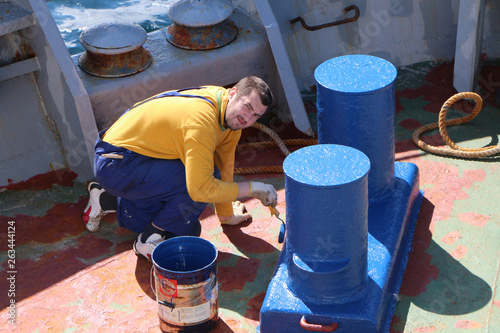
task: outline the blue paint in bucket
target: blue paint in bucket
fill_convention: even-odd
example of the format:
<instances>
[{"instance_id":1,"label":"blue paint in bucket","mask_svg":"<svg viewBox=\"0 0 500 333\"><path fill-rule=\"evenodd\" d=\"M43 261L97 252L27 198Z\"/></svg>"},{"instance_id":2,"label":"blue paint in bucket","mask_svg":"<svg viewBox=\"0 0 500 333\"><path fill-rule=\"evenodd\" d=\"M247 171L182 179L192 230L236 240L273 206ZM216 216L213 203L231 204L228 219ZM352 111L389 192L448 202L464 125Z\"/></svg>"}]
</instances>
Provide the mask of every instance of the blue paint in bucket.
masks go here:
<instances>
[{"instance_id":1,"label":"blue paint in bucket","mask_svg":"<svg viewBox=\"0 0 500 333\"><path fill-rule=\"evenodd\" d=\"M203 238L188 236L182 236L169 239L161 243L153 250L152 255L155 285L154 289L158 305L160 328L163 332L207 332L216 327L218 319L218 300L217 277L217 249L213 244Z\"/></svg>"}]
</instances>

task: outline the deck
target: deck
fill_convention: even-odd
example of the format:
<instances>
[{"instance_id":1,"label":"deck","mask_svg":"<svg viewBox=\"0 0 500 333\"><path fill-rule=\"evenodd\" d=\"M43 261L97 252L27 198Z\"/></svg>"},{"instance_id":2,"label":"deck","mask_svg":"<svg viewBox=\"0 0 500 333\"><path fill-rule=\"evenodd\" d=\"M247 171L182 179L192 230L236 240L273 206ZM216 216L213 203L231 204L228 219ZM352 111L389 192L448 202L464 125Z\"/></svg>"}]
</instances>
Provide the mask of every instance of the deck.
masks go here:
<instances>
[{"instance_id":1,"label":"deck","mask_svg":"<svg viewBox=\"0 0 500 333\"><path fill-rule=\"evenodd\" d=\"M0 189L0 331L11 332L159 332L157 310L154 294L150 287L150 263L135 256L131 246L136 235L118 226L115 215L106 215L99 231L92 233L87 231L81 221L81 214L87 202L86 185L75 181L76 175L67 169L40 175L21 183L13 183ZM396 85L396 161L416 163L420 171L420 188L425 192L414 234L413 247L400 291L398 304L392 320L390 332L500 332L499 270L500 266L500 210L497 199L500 191L500 156L470 160L432 155L417 148L411 140L412 131L423 124L435 122L442 104L456 92L452 85L453 63L426 62L399 69ZM247 199L246 204L254 219L240 226L221 226L209 207L202 216L203 236L218 247L219 311L220 320L216 332L254 332L259 322L259 312L282 245L278 243L279 222L254 199ZM498 144L500 135L500 105L495 104L494 94L500 86L500 64L484 62L479 80L484 106L480 114L468 124L449 128L448 132L454 141L466 147L479 147ZM278 148L267 148L237 153L237 166L280 165L285 157ZM240 175L235 178L268 181L278 189L279 199L278 209L286 221L286 205L283 174ZM301 133L268 116L265 120L282 138L304 138ZM266 135L252 128L244 131L242 142L269 140ZM302 96L311 121L315 125L315 94ZM456 117L472 111L472 105L459 101L447 117ZM425 141L437 145L444 145L437 130L425 136ZM11 323L9 314L13 313L11 303L15 305L15 323Z\"/></svg>"}]
</instances>

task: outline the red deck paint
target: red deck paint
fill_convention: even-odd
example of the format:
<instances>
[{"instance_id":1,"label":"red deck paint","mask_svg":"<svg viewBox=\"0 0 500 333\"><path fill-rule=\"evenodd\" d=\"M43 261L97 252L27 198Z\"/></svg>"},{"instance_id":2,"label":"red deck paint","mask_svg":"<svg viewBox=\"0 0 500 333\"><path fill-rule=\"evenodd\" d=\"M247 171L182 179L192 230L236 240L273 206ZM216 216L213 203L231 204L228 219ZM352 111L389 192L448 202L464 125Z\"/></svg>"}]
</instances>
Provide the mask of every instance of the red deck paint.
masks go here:
<instances>
[{"instance_id":1,"label":"red deck paint","mask_svg":"<svg viewBox=\"0 0 500 333\"><path fill-rule=\"evenodd\" d=\"M1 189L12 190L38 190L49 189L55 184L63 186L72 186L74 181L78 175L72 171L68 169L62 169L42 174L36 175L25 181L14 183L12 179L8 179L9 185L5 186L0 186L0 191Z\"/></svg>"}]
</instances>

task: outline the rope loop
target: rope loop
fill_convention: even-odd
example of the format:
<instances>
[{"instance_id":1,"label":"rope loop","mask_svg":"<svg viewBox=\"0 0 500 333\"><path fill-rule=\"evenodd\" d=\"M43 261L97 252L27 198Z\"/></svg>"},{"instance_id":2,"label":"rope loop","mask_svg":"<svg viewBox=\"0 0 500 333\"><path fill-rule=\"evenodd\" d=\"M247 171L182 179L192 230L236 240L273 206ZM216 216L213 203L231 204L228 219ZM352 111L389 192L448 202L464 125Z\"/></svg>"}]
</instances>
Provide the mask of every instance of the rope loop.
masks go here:
<instances>
[{"instance_id":1,"label":"rope loop","mask_svg":"<svg viewBox=\"0 0 500 333\"><path fill-rule=\"evenodd\" d=\"M299 139L281 140L277 133L270 128L260 123L255 122L252 126L268 134L274 141L257 142L238 145L236 150L241 151L247 149L257 149L278 146L285 156L289 156L290 152L287 147L287 144L292 146L305 145L303 146L317 144L317 139ZM279 166L263 166L253 167L235 168L233 173L241 175L245 174L268 173L283 173L283 169L281 165Z\"/></svg>"},{"instance_id":2,"label":"rope loop","mask_svg":"<svg viewBox=\"0 0 500 333\"><path fill-rule=\"evenodd\" d=\"M461 92L463 93L458 93L449 98L443 105L439 113L438 122L425 125L418 128L413 132L412 139L417 146L423 150L436 154L466 158L474 158L491 156L500 153L500 145L473 149L461 147L451 140L448 134L446 127L465 123L475 118L479 113L481 111L483 102L481 97L477 94L473 92ZM462 117L449 120L446 120L446 115L448 110L453 104L462 99L472 99L475 103L475 107L471 114ZM440 135L449 147L444 148L428 145L420 139L420 134L436 128L439 128Z\"/></svg>"}]
</instances>

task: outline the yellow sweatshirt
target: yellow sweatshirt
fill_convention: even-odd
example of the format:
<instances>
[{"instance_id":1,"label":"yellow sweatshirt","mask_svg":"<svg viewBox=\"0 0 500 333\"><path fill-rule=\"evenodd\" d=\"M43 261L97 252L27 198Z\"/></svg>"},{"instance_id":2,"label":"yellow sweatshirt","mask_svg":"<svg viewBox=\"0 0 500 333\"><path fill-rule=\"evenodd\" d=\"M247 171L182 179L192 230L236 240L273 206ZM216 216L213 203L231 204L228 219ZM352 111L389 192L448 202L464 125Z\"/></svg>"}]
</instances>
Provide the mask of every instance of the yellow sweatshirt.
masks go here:
<instances>
[{"instance_id":1,"label":"yellow sweatshirt","mask_svg":"<svg viewBox=\"0 0 500 333\"><path fill-rule=\"evenodd\" d=\"M194 201L214 203L218 215L231 216L233 212L231 203L236 200L238 192L238 186L233 180L235 150L241 135L241 130L233 131L223 127L228 98L229 89L212 86L207 86L202 89L186 90L179 93L202 96L212 101L214 105L200 98L180 97L171 96L153 99L143 104L139 103L133 108L123 115L106 131L103 140L115 146L122 147L146 156L163 159L179 159L185 164L187 189L190 196ZM214 163L221 172L221 181L213 177ZM217 101L217 91L221 91L220 96L220 109Z\"/></svg>"}]
</instances>

